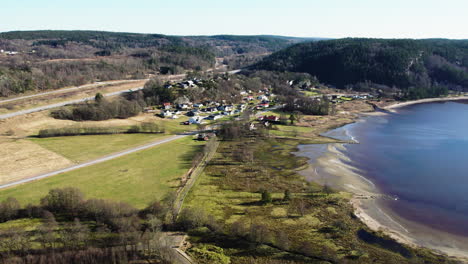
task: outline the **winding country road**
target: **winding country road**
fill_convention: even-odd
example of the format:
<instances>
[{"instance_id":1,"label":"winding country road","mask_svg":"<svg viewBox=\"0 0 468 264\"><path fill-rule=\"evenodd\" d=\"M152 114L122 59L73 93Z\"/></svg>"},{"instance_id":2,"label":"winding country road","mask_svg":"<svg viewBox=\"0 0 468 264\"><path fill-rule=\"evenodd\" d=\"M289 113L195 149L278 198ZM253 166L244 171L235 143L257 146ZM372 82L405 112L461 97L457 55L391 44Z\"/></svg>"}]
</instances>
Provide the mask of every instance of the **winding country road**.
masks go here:
<instances>
[{"instance_id":1,"label":"winding country road","mask_svg":"<svg viewBox=\"0 0 468 264\"><path fill-rule=\"evenodd\" d=\"M6 184L0 185L0 189L8 188L17 185L37 180L57 175L62 173L89 166L104 162L113 159L139 151L147 149L155 146L173 141L190 135L193 135L198 132L192 132L187 134L175 135L164 139L160 139L147 144L136 147L119 152L112 154L90 161L78 164L62 169L42 174L31 177L25 179L12 182Z\"/></svg>"},{"instance_id":2,"label":"winding country road","mask_svg":"<svg viewBox=\"0 0 468 264\"><path fill-rule=\"evenodd\" d=\"M36 112L38 112L55 108L71 104L74 104L83 102L91 100L94 100L94 96L92 97L88 97L79 99L71 100L39 107L23 110L11 113L4 114L0 115L0 120L18 116ZM113 96L125 93L129 91L130 90L122 90L124 91L119 91L105 94L102 96L106 97ZM143 87L139 87L137 88L131 89L131 91L135 91L143 89Z\"/></svg>"},{"instance_id":3,"label":"winding country road","mask_svg":"<svg viewBox=\"0 0 468 264\"><path fill-rule=\"evenodd\" d=\"M125 80L113 81L99 82L68 88L61 89L40 93L24 96L18 97L2 100L0 100L0 104L5 103L21 100L37 97L53 94L55 94L78 90L85 88L99 86L103 85L116 84L130 82L140 81L145 80L149 80L147 79L142 79L140 80Z\"/></svg>"},{"instance_id":4,"label":"winding country road","mask_svg":"<svg viewBox=\"0 0 468 264\"><path fill-rule=\"evenodd\" d=\"M43 106L34 108L27 109L15 112L0 115L0 120L6 119L31 113L38 112L68 105L73 104L94 100L94 97L88 97L84 98L65 101L58 103ZM29 98L48 94L59 93L68 90L76 90L95 85L110 84L112 83L112 81L98 84L92 84L76 87L69 88L53 91L32 95L8 99L0 101L0 104L9 101L9 102L17 100ZM137 91L143 89L143 87L138 87L136 88L130 89L109 93L103 95L104 97L108 97L122 94L131 91ZM171 80L184 78L187 74L181 74L175 75L165 76L164 79ZM230 71L225 72L231 74L237 74L242 70L233 70Z\"/></svg>"}]
</instances>

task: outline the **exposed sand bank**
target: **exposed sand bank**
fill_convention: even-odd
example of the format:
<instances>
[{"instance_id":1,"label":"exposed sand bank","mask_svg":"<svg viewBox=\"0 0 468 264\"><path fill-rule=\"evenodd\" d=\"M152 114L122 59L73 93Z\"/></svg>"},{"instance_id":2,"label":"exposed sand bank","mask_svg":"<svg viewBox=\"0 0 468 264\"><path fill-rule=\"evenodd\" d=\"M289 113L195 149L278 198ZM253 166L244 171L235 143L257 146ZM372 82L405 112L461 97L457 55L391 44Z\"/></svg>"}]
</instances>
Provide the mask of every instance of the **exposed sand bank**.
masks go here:
<instances>
[{"instance_id":1,"label":"exposed sand bank","mask_svg":"<svg viewBox=\"0 0 468 264\"><path fill-rule=\"evenodd\" d=\"M404 102L397 103L393 104L383 107L382 108L389 111L394 111L392 110L407 106L417 104L435 102L447 101L464 100L468 100L468 96L460 96L456 97L451 97L433 98L429 98Z\"/></svg>"},{"instance_id":2,"label":"exposed sand bank","mask_svg":"<svg viewBox=\"0 0 468 264\"><path fill-rule=\"evenodd\" d=\"M351 202L355 209L355 213L370 229L383 232L400 242L416 247L424 247L432 249L437 252L454 257L464 263L468 263L468 237L458 236L430 228L421 224L409 221L398 216L384 204L396 202L395 198L381 193L374 183L362 176L359 170L352 166L348 165L350 160L341 152L346 146L342 144L328 144L327 151L322 155L309 161L310 166L306 169L300 172L308 180L317 182L321 184L326 184L336 189L352 193L353 195Z\"/></svg>"}]
</instances>

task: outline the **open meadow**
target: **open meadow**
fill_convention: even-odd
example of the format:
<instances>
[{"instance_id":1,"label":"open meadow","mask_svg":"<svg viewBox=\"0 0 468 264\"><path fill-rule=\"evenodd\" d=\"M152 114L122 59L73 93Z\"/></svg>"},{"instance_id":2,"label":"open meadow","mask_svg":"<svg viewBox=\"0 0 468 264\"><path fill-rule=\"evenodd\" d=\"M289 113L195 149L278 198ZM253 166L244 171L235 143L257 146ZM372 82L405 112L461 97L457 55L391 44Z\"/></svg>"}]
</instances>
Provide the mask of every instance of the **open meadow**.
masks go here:
<instances>
[{"instance_id":1,"label":"open meadow","mask_svg":"<svg viewBox=\"0 0 468 264\"><path fill-rule=\"evenodd\" d=\"M145 150L134 153L115 159L41 180L6 189L0 192L0 200L4 200L8 197L15 197L23 205L30 203L37 204L40 198L46 195L49 190L54 188L73 187L80 188L87 198L95 198L110 199L127 202L134 206L141 208L151 201L162 198L178 186L180 178L189 170L194 153L200 149L204 143L194 140L190 136Z\"/></svg>"}]
</instances>

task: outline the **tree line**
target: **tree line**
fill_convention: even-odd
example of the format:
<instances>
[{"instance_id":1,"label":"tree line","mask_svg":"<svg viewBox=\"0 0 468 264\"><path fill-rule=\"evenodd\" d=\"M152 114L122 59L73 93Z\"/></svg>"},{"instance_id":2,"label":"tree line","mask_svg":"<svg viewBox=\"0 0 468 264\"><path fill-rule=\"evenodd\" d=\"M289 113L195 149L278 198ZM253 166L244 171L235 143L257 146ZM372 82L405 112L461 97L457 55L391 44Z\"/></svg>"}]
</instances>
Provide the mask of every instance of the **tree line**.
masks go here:
<instances>
[{"instance_id":1,"label":"tree line","mask_svg":"<svg viewBox=\"0 0 468 264\"><path fill-rule=\"evenodd\" d=\"M404 96L411 93L411 97L433 97L445 94L447 89L468 89L468 41L434 40L410 40L396 39L392 40L376 39L340 39L298 44L278 52L270 56L253 66L254 69L281 71L306 72L317 77L322 82L333 85L339 88L344 88L364 82L371 82L376 84L385 85L387 89L395 87L403 90Z\"/></svg>"},{"instance_id":2,"label":"tree line","mask_svg":"<svg viewBox=\"0 0 468 264\"><path fill-rule=\"evenodd\" d=\"M139 125L133 125L128 128L126 127L71 127L57 128L43 129L38 132L38 137L42 138L53 137L69 136L88 135L95 135L118 134L122 134L145 133L164 133L165 129L158 124L149 122L146 122Z\"/></svg>"},{"instance_id":3,"label":"tree line","mask_svg":"<svg viewBox=\"0 0 468 264\"><path fill-rule=\"evenodd\" d=\"M172 203L170 195L164 200L150 203L146 208L139 210L126 203L99 199L86 199L79 189L69 187L60 189L53 189L41 199L38 206L29 204L22 208L15 198L8 198L0 204L0 223L16 219L41 219L40 224L33 230L14 227L0 230L0 255L3 263L127 263L134 260L158 261L155 263L171 263L171 252L161 240L160 232L168 223L165 217Z\"/></svg>"}]
</instances>

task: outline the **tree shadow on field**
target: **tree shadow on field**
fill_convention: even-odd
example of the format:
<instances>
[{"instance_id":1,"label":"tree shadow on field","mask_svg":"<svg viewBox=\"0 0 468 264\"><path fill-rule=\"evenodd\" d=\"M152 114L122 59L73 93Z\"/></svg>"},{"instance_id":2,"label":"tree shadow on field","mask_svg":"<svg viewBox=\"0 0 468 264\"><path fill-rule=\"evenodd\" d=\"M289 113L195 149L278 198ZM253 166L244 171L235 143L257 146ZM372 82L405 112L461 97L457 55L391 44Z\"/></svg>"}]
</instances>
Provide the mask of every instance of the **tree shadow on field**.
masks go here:
<instances>
[{"instance_id":1,"label":"tree shadow on field","mask_svg":"<svg viewBox=\"0 0 468 264\"><path fill-rule=\"evenodd\" d=\"M184 153L181 157L181 164L182 164L184 169L189 169L192 167L192 163L193 159L197 153L202 153L203 151L204 145L196 145L192 146L187 146L188 149L189 147L188 151Z\"/></svg>"}]
</instances>

